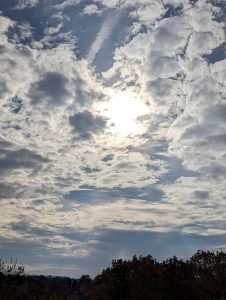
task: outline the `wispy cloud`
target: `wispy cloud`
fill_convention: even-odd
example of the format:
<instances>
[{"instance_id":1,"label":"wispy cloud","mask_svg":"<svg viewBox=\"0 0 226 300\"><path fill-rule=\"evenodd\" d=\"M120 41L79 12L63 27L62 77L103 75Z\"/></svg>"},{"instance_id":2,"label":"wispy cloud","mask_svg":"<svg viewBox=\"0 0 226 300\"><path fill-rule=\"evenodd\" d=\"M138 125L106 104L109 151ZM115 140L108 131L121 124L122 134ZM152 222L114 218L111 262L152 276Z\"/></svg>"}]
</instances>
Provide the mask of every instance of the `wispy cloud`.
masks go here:
<instances>
[{"instance_id":1,"label":"wispy cloud","mask_svg":"<svg viewBox=\"0 0 226 300\"><path fill-rule=\"evenodd\" d=\"M92 63L98 53L104 46L104 44L111 35L120 17L120 11L116 10L117 11L108 14L103 23L95 39L90 48L87 58L90 63Z\"/></svg>"},{"instance_id":2,"label":"wispy cloud","mask_svg":"<svg viewBox=\"0 0 226 300\"><path fill-rule=\"evenodd\" d=\"M18 2L16 6L15 5L14 9L22 9L36 6L39 2L39 0L18 0Z\"/></svg>"}]
</instances>

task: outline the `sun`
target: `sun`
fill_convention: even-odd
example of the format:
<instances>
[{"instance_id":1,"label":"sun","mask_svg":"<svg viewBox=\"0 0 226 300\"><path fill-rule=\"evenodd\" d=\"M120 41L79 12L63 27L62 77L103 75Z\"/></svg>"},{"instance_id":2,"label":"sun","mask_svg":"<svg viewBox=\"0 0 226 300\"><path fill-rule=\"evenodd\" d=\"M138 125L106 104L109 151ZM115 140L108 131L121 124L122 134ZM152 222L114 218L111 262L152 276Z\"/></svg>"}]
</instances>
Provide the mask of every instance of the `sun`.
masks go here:
<instances>
[{"instance_id":1,"label":"sun","mask_svg":"<svg viewBox=\"0 0 226 300\"><path fill-rule=\"evenodd\" d=\"M124 136L135 134L141 134L144 130L144 126L138 121L138 117L147 114L149 110L147 105L133 93L121 92L114 95L109 101L105 102L103 114L107 117L112 132L117 134L126 135Z\"/></svg>"}]
</instances>

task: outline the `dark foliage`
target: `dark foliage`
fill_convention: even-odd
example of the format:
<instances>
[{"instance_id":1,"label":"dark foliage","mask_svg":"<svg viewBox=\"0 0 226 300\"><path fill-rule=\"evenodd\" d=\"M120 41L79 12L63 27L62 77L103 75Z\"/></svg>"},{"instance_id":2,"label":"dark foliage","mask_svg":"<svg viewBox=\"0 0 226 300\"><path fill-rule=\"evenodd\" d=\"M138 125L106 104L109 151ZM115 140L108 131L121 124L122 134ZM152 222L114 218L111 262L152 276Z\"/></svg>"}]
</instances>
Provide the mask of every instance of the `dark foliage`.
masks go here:
<instances>
[{"instance_id":1,"label":"dark foliage","mask_svg":"<svg viewBox=\"0 0 226 300\"><path fill-rule=\"evenodd\" d=\"M3 272L9 267L0 260L2 268L0 274L0 300L34 300L38 299L43 300L74 300L78 299L85 300L175 300L226 300L226 253L222 251L218 252L203 251L199 251L187 261L180 260L176 257L171 258L161 262L157 262L152 256L140 257L135 256L130 260L124 260L120 259L112 261L112 266L104 270L92 280L88 275L84 275L79 279L73 279L66 277L25 276L23 272L16 272L16 270L23 270L22 265L18 264L11 264L15 268L9 268L12 272Z\"/></svg>"},{"instance_id":2,"label":"dark foliage","mask_svg":"<svg viewBox=\"0 0 226 300\"><path fill-rule=\"evenodd\" d=\"M112 261L112 267L106 269L94 279L88 298L90 300L156 300L222 300L226 299L226 253L221 251L219 252L199 251L187 261L180 260L174 257L162 262L158 262L150 256L137 258L135 255L130 261L124 261L120 259Z\"/></svg>"}]
</instances>

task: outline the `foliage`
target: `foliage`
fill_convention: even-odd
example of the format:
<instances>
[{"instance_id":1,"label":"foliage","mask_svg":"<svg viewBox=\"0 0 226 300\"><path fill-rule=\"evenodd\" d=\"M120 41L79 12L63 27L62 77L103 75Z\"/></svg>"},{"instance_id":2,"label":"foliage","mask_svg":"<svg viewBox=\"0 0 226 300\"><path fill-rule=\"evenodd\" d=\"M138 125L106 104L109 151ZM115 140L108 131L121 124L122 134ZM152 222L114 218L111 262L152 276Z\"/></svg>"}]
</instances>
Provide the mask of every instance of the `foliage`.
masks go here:
<instances>
[{"instance_id":1,"label":"foliage","mask_svg":"<svg viewBox=\"0 0 226 300\"><path fill-rule=\"evenodd\" d=\"M175 256L159 263L152 256L140 257L135 256L130 260L122 260L124 259L113 260L111 266L105 269L92 280L88 275L84 275L79 279L74 279L66 277L38 276L24 276L24 268L18 268L22 265L12 261L8 264L0 260L1 271L0 282L0 300L37 300L127 300L221 300L226 299L226 253L222 251L214 252L200 250L189 259L185 261L180 259Z\"/></svg>"},{"instance_id":2,"label":"foliage","mask_svg":"<svg viewBox=\"0 0 226 300\"><path fill-rule=\"evenodd\" d=\"M138 259L135 255L130 261L124 261L121 259L112 261L112 267L106 269L94 279L89 295L88 300L147 300L151 299L156 300L219 300L226 299L226 253L222 251L218 252L203 251L199 251L187 261L180 260L176 257L168 259L162 262L158 262L150 256L144 257L140 256Z\"/></svg>"}]
</instances>

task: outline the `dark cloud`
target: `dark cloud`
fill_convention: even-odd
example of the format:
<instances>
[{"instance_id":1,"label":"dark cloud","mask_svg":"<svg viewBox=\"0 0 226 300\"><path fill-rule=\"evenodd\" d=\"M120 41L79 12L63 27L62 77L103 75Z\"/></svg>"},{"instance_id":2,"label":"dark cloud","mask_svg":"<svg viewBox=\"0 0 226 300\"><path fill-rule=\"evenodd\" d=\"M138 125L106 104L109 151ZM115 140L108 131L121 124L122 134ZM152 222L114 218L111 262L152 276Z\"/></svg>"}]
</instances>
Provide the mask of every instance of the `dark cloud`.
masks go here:
<instances>
[{"instance_id":1,"label":"dark cloud","mask_svg":"<svg viewBox=\"0 0 226 300\"><path fill-rule=\"evenodd\" d=\"M51 232L49 230L45 229L44 229L37 227L31 226L33 225L28 223L30 222L24 221L18 221L20 222L10 224L10 228L14 231L18 232L22 232L24 234L31 234L35 236L39 236L43 237L51 235Z\"/></svg>"},{"instance_id":2,"label":"dark cloud","mask_svg":"<svg viewBox=\"0 0 226 300\"><path fill-rule=\"evenodd\" d=\"M108 161L112 161L114 157L114 155L109 155L105 156L102 160L102 161L107 162Z\"/></svg>"},{"instance_id":3,"label":"dark cloud","mask_svg":"<svg viewBox=\"0 0 226 300\"><path fill-rule=\"evenodd\" d=\"M0 97L3 97L8 91L8 89L6 83L4 81L0 81Z\"/></svg>"},{"instance_id":4,"label":"dark cloud","mask_svg":"<svg viewBox=\"0 0 226 300\"><path fill-rule=\"evenodd\" d=\"M49 160L34 152L26 149L12 150L8 148L1 148L0 151L0 173L3 173L7 171L11 171L15 169L25 168L32 169L36 169L40 168L40 165L49 161ZM0 144L4 145L4 141L3 143L0 143ZM6 143L6 145L10 145L8 144Z\"/></svg>"},{"instance_id":5,"label":"dark cloud","mask_svg":"<svg viewBox=\"0 0 226 300\"><path fill-rule=\"evenodd\" d=\"M222 105L216 105L213 107L211 107L204 112L204 116L203 118L209 121L210 124L210 122L215 123L217 119L218 120L224 123L226 123L226 105L224 104L220 104Z\"/></svg>"},{"instance_id":6,"label":"dark cloud","mask_svg":"<svg viewBox=\"0 0 226 300\"><path fill-rule=\"evenodd\" d=\"M83 167L85 168L81 168L84 172L88 174L98 172L101 170L97 168Z\"/></svg>"},{"instance_id":7,"label":"dark cloud","mask_svg":"<svg viewBox=\"0 0 226 300\"><path fill-rule=\"evenodd\" d=\"M205 199L209 198L209 192L207 191L200 191L198 190L194 192L194 196L197 198L201 199Z\"/></svg>"},{"instance_id":8,"label":"dark cloud","mask_svg":"<svg viewBox=\"0 0 226 300\"><path fill-rule=\"evenodd\" d=\"M87 110L85 110L85 111L77 113L72 116L71 116L69 120L75 134L77 134L80 139L88 139L92 138L92 135L95 134L101 133L104 129L106 125L106 120L103 118L99 116L93 116L92 113Z\"/></svg>"},{"instance_id":9,"label":"dark cloud","mask_svg":"<svg viewBox=\"0 0 226 300\"><path fill-rule=\"evenodd\" d=\"M10 102L10 108L11 112L16 114L19 113L22 108L23 104L23 101L17 96L16 96L12 98Z\"/></svg>"},{"instance_id":10,"label":"dark cloud","mask_svg":"<svg viewBox=\"0 0 226 300\"><path fill-rule=\"evenodd\" d=\"M0 140L0 149L7 149L11 147L12 147L12 143L9 142L5 140L1 139Z\"/></svg>"},{"instance_id":11,"label":"dark cloud","mask_svg":"<svg viewBox=\"0 0 226 300\"><path fill-rule=\"evenodd\" d=\"M33 83L29 91L28 95L31 100L32 105L33 104L37 104L42 103L56 105L60 105L64 103L71 94L70 93L67 88L68 82L68 80L64 75L57 72L47 72L40 81Z\"/></svg>"},{"instance_id":12,"label":"dark cloud","mask_svg":"<svg viewBox=\"0 0 226 300\"><path fill-rule=\"evenodd\" d=\"M203 168L207 173L208 174L213 178L216 178L214 179L221 177L221 176L225 177L226 175L226 170L225 166L222 165L216 161L213 161L213 162L209 164L210 165Z\"/></svg>"},{"instance_id":13,"label":"dark cloud","mask_svg":"<svg viewBox=\"0 0 226 300\"><path fill-rule=\"evenodd\" d=\"M48 160L37 154L33 152L26 149L21 149L19 150L2 153L6 154L5 155L4 161L3 159L0 159L0 163L1 167L0 168L4 168L8 169L15 168L32 168L36 165L41 162L47 162Z\"/></svg>"},{"instance_id":14,"label":"dark cloud","mask_svg":"<svg viewBox=\"0 0 226 300\"><path fill-rule=\"evenodd\" d=\"M89 103L90 98L93 98L90 96L94 96L95 95L90 95L87 91L88 88L86 82L82 79L80 77L78 73L76 73L76 80L74 80L73 84L75 88L76 100L76 101L79 105L84 106L88 101Z\"/></svg>"},{"instance_id":15,"label":"dark cloud","mask_svg":"<svg viewBox=\"0 0 226 300\"><path fill-rule=\"evenodd\" d=\"M14 185L16 184L10 185L11 184L0 183L0 199L4 199L19 198L17 197L22 196L20 192L18 190L18 186Z\"/></svg>"}]
</instances>

